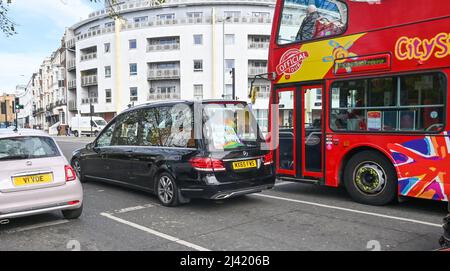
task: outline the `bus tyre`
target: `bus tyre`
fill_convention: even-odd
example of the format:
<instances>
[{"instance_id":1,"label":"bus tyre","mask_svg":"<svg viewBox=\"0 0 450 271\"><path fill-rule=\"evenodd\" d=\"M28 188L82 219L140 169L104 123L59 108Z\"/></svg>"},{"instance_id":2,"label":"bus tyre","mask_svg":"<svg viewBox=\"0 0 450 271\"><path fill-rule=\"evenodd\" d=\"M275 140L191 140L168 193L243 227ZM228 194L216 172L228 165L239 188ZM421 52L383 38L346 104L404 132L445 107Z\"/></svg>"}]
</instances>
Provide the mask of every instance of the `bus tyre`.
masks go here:
<instances>
[{"instance_id":1,"label":"bus tyre","mask_svg":"<svg viewBox=\"0 0 450 271\"><path fill-rule=\"evenodd\" d=\"M79 137L79 132L78 131L74 131L74 135L75 137Z\"/></svg>"},{"instance_id":2,"label":"bus tyre","mask_svg":"<svg viewBox=\"0 0 450 271\"><path fill-rule=\"evenodd\" d=\"M384 156L377 152L373 151L363 151L354 155L348 162L345 168L344 175L344 184L346 189L354 201L359 202L359 203L378 206L389 204L396 198L398 189L397 182L397 175L394 167L390 161Z\"/></svg>"}]
</instances>

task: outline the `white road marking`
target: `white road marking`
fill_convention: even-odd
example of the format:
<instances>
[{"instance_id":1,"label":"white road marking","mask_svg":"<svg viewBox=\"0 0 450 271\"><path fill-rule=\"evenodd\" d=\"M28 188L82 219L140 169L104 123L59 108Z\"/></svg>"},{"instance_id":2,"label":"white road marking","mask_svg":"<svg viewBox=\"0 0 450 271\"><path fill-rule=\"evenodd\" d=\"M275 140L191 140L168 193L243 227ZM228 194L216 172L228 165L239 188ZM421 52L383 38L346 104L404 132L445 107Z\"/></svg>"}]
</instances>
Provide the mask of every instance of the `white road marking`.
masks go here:
<instances>
[{"instance_id":1,"label":"white road marking","mask_svg":"<svg viewBox=\"0 0 450 271\"><path fill-rule=\"evenodd\" d=\"M354 213L367 215L384 218L396 220L406 222L425 225L430 226L442 228L442 225L413 219L406 218L387 215L381 214L379 213L367 212L353 209L334 206L305 201L273 196L265 194L254 194L254 196L262 197L267 198L285 201L303 204L313 206L344 211Z\"/></svg>"},{"instance_id":2,"label":"white road marking","mask_svg":"<svg viewBox=\"0 0 450 271\"><path fill-rule=\"evenodd\" d=\"M71 221L67 220L56 220L58 221L53 221L49 222L41 223L29 226L21 227L16 228L11 230L6 231L6 233L10 234L14 233L18 233L28 231L42 228L47 227L59 225L68 223L69 222Z\"/></svg>"},{"instance_id":3,"label":"white road marking","mask_svg":"<svg viewBox=\"0 0 450 271\"><path fill-rule=\"evenodd\" d=\"M154 205L150 204L146 204L148 205L138 206L130 207L121 209L119 210L114 211L114 213L119 214L121 214L136 211L145 209L154 207Z\"/></svg>"},{"instance_id":4,"label":"white road marking","mask_svg":"<svg viewBox=\"0 0 450 271\"><path fill-rule=\"evenodd\" d=\"M107 213L101 213L101 215L108 218L129 226L159 237L179 244L199 251L211 251L205 248L186 241L180 239L160 232L154 230L140 225L123 219L119 218Z\"/></svg>"}]
</instances>

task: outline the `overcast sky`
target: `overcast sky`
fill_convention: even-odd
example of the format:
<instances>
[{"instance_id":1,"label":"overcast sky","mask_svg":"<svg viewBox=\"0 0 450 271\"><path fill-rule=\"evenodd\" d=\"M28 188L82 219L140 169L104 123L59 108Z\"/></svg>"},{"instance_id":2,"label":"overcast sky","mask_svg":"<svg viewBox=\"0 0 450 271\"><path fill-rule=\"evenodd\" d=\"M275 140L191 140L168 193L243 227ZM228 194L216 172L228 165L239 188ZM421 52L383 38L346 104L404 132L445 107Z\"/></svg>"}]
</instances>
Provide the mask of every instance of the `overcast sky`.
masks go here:
<instances>
[{"instance_id":1,"label":"overcast sky","mask_svg":"<svg viewBox=\"0 0 450 271\"><path fill-rule=\"evenodd\" d=\"M37 71L44 58L49 55L58 48L65 29L80 21L82 18L87 18L89 13L103 7L103 3L92 3L87 0L13 0L10 9L9 17L18 24L17 30L18 34L11 37L7 37L0 33L0 96L3 92L14 93L16 85L21 84L27 84L33 72Z\"/></svg>"}]
</instances>

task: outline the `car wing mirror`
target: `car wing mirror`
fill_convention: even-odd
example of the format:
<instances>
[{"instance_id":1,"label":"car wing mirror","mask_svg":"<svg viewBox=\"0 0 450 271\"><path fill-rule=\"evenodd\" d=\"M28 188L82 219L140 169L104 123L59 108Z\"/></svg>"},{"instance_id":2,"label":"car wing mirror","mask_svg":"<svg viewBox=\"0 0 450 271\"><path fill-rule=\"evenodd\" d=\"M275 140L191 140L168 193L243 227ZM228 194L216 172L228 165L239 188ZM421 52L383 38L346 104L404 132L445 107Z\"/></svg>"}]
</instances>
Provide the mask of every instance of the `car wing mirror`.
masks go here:
<instances>
[{"instance_id":1,"label":"car wing mirror","mask_svg":"<svg viewBox=\"0 0 450 271\"><path fill-rule=\"evenodd\" d=\"M92 150L97 152L99 150L98 147L97 148L94 142L91 143L87 144L86 147L87 150Z\"/></svg>"}]
</instances>

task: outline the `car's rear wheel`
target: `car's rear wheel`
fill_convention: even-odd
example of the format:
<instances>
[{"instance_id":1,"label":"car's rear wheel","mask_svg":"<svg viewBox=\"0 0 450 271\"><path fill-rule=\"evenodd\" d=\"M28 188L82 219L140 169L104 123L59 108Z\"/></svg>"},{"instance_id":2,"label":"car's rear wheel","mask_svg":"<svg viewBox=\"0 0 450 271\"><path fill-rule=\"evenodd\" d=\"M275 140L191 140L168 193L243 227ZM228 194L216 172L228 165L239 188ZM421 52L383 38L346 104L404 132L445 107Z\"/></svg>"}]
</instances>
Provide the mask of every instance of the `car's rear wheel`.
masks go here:
<instances>
[{"instance_id":1,"label":"car's rear wheel","mask_svg":"<svg viewBox=\"0 0 450 271\"><path fill-rule=\"evenodd\" d=\"M170 174L166 173L163 173L159 175L157 183L157 188L156 190L159 201L161 202L163 206L170 207L174 207L179 205L180 204L179 197L179 190L174 179Z\"/></svg>"},{"instance_id":2,"label":"car's rear wheel","mask_svg":"<svg viewBox=\"0 0 450 271\"><path fill-rule=\"evenodd\" d=\"M79 137L80 135L78 131L74 131L73 133L75 137Z\"/></svg>"},{"instance_id":3,"label":"car's rear wheel","mask_svg":"<svg viewBox=\"0 0 450 271\"><path fill-rule=\"evenodd\" d=\"M84 183L86 182L86 178L84 176L82 172L81 165L81 164L78 158L76 158L72 160L72 165L71 165L75 172L77 176L80 181L80 182Z\"/></svg>"},{"instance_id":4,"label":"car's rear wheel","mask_svg":"<svg viewBox=\"0 0 450 271\"><path fill-rule=\"evenodd\" d=\"M65 219L78 219L81 215L83 210L83 206L81 205L79 208L70 210L63 210L62 213Z\"/></svg>"},{"instance_id":5,"label":"car's rear wheel","mask_svg":"<svg viewBox=\"0 0 450 271\"><path fill-rule=\"evenodd\" d=\"M371 205L385 205L394 201L397 194L397 175L395 169L390 161L385 157L379 153L374 151L363 151L353 156L346 165L344 175L344 183L347 191L354 200L360 203Z\"/></svg>"}]
</instances>

